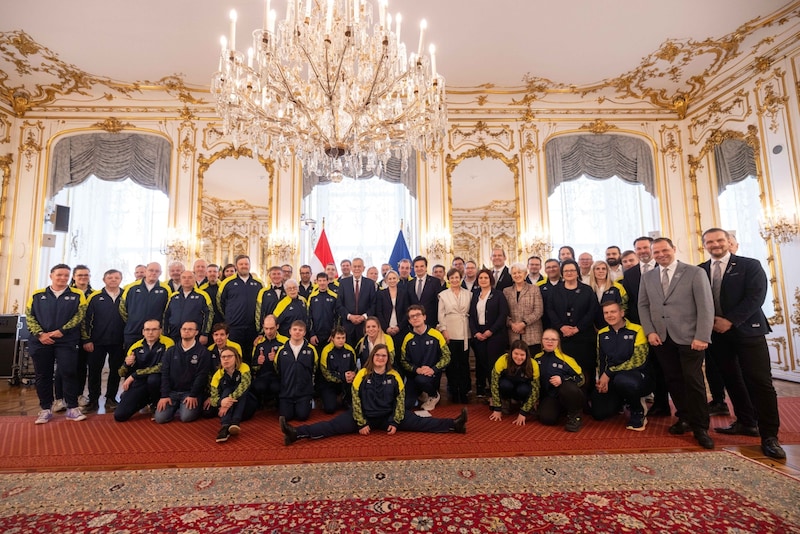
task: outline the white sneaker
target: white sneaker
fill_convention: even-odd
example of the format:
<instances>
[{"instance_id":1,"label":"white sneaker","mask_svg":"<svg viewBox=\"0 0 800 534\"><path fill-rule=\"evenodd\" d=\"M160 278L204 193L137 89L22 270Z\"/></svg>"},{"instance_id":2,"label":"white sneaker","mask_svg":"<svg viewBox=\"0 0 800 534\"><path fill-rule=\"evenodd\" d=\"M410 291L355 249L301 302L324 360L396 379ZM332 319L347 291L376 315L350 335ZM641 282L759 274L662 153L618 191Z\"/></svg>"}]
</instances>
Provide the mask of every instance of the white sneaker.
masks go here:
<instances>
[{"instance_id":1,"label":"white sneaker","mask_svg":"<svg viewBox=\"0 0 800 534\"><path fill-rule=\"evenodd\" d=\"M36 421L35 419L35 424L45 424L49 422L53 415L52 410L47 409L39 411Z\"/></svg>"},{"instance_id":2,"label":"white sneaker","mask_svg":"<svg viewBox=\"0 0 800 534\"><path fill-rule=\"evenodd\" d=\"M53 403L53 404L51 409L53 413L56 413L61 412L67 409L67 406L63 399L56 399Z\"/></svg>"},{"instance_id":3,"label":"white sneaker","mask_svg":"<svg viewBox=\"0 0 800 534\"><path fill-rule=\"evenodd\" d=\"M421 411L417 411L413 412L419 417L422 417L427 418L432 417L432 415L429 411L423 410L419 410Z\"/></svg>"},{"instance_id":4,"label":"white sneaker","mask_svg":"<svg viewBox=\"0 0 800 534\"><path fill-rule=\"evenodd\" d=\"M67 420L74 421L84 421L87 417L79 408L68 408L66 415Z\"/></svg>"},{"instance_id":5,"label":"white sneaker","mask_svg":"<svg viewBox=\"0 0 800 534\"><path fill-rule=\"evenodd\" d=\"M422 410L430 412L436 407L441 397L437 392L436 396L429 397L421 406Z\"/></svg>"},{"instance_id":6,"label":"white sneaker","mask_svg":"<svg viewBox=\"0 0 800 534\"><path fill-rule=\"evenodd\" d=\"M80 395L78 398L78 405L81 407L86 406L91 403L89 397L84 395Z\"/></svg>"}]
</instances>

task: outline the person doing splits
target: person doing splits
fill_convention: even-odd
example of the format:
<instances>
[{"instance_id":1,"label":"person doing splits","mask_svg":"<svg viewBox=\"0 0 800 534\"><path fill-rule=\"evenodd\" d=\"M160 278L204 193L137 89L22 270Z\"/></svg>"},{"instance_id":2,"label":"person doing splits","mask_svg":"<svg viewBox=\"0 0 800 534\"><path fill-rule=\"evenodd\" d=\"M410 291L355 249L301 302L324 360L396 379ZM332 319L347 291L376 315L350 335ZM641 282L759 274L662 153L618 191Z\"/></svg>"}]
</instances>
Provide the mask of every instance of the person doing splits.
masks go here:
<instances>
[{"instance_id":1,"label":"person doing splits","mask_svg":"<svg viewBox=\"0 0 800 534\"><path fill-rule=\"evenodd\" d=\"M405 388L400 374L392 366L387 345L379 344L373 347L365 366L358 372L353 382L352 389L353 405L349 410L330 420L296 427L289 424L282 415L279 422L284 436L284 445L290 445L300 438L317 439L336 435L358 433L365 436L374 431L382 430L391 435L401 431L442 433L451 432L466 433L467 409L462 407L460 415L453 419L446 418L420 417L410 411L405 411Z\"/></svg>"}]
</instances>

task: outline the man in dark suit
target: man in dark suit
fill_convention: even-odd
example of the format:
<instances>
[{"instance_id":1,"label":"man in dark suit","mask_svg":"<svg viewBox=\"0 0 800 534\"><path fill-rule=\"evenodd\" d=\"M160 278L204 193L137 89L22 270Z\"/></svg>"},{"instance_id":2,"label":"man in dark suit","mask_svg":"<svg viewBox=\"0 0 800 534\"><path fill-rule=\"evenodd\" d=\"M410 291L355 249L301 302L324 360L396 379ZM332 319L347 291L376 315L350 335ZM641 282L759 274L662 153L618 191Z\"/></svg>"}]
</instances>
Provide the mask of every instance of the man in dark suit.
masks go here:
<instances>
[{"instance_id":1,"label":"man in dark suit","mask_svg":"<svg viewBox=\"0 0 800 534\"><path fill-rule=\"evenodd\" d=\"M376 287L375 282L363 276L364 263L362 258L354 258L351 263L352 267L352 275L345 278L340 278L337 302L337 309L344 328L347 333L347 343L353 347L364 334L364 321L370 316L375 315Z\"/></svg>"},{"instance_id":2,"label":"man in dark suit","mask_svg":"<svg viewBox=\"0 0 800 534\"><path fill-rule=\"evenodd\" d=\"M673 399L679 421L668 428L671 434L683 434L690 430L703 448L714 449L714 443L708 433L709 415L703 371L704 352L710 342L714 318L714 306L708 279L701 268L676 261L675 248L669 238L658 238L653 241L653 256L660 267L644 274L640 287L638 301L639 312L642 326L664 372L668 389Z\"/></svg>"},{"instance_id":3,"label":"man in dark suit","mask_svg":"<svg viewBox=\"0 0 800 534\"><path fill-rule=\"evenodd\" d=\"M440 280L427 274L427 259L423 256L416 256L413 261L413 265L415 277L408 281L406 285L409 305L420 304L426 309L426 324L430 327L435 328L438 322L438 294L443 288Z\"/></svg>"},{"instance_id":4,"label":"man in dark suit","mask_svg":"<svg viewBox=\"0 0 800 534\"><path fill-rule=\"evenodd\" d=\"M714 322L711 345L708 350L720 370L737 418L730 426L714 429L723 434L761 435L762 450L767 457L785 459L785 453L777 438L780 422L776 392L772 382L769 353L765 336L771 329L761 308L766 297L767 287L767 277L760 263L754 259L738 256L730 253L729 233L719 228L710 228L703 233L703 244L712 259L701 264L711 283L714 306Z\"/></svg>"},{"instance_id":5,"label":"man in dark suit","mask_svg":"<svg viewBox=\"0 0 800 534\"><path fill-rule=\"evenodd\" d=\"M656 264L652 257L652 237L643 236L636 239L633 244L635 253L639 260L637 264L625 271L621 283L627 292L629 305L625 316L634 324L641 324L638 307L638 298L641 279L642 274L654 269ZM666 383L663 372L656 356L652 354L650 360L652 373L654 380L654 394L653 403L648 412L648 417L671 416Z\"/></svg>"},{"instance_id":6,"label":"man in dark suit","mask_svg":"<svg viewBox=\"0 0 800 534\"><path fill-rule=\"evenodd\" d=\"M492 280L494 288L501 292L507 287L514 285L508 268L505 264L506 260L506 255L503 249L496 246L492 251L491 255L493 280Z\"/></svg>"}]
</instances>

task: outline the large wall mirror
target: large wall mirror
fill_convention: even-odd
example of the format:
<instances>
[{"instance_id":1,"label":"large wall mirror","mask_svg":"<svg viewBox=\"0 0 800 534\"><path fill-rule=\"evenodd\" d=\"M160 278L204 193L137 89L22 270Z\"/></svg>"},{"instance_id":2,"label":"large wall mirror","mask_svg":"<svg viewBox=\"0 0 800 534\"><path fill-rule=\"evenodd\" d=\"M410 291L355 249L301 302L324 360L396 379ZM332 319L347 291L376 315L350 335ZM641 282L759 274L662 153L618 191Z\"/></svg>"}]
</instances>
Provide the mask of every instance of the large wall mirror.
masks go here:
<instances>
[{"instance_id":1,"label":"large wall mirror","mask_svg":"<svg viewBox=\"0 0 800 534\"><path fill-rule=\"evenodd\" d=\"M230 147L205 158L200 156L198 176L200 187L200 242L198 255L209 261L222 266L233 261L237 254L250 255L253 271L260 276L264 276L266 268L268 239L270 232L271 181L272 171L271 162L253 159L250 149L241 147L237 150Z\"/></svg>"},{"instance_id":2,"label":"large wall mirror","mask_svg":"<svg viewBox=\"0 0 800 534\"><path fill-rule=\"evenodd\" d=\"M450 215L453 255L476 261L479 265L491 265L490 257L492 248L496 246L504 247L509 263L517 261L519 228L518 157L508 158L500 152L482 146L470 150L454 158L448 155L446 159L451 211Z\"/></svg>"}]
</instances>

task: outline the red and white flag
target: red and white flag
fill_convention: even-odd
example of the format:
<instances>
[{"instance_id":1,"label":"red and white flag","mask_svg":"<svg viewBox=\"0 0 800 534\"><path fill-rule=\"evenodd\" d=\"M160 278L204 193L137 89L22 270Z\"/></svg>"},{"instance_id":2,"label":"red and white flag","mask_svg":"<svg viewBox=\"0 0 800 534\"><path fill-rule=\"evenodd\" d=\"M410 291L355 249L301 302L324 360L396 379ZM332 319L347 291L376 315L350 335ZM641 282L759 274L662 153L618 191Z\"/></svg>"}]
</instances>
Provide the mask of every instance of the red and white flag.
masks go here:
<instances>
[{"instance_id":1,"label":"red and white flag","mask_svg":"<svg viewBox=\"0 0 800 534\"><path fill-rule=\"evenodd\" d=\"M312 273L316 274L325 271L325 266L330 263L335 263L334 258L323 227L312 257L310 263L312 269Z\"/></svg>"}]
</instances>

